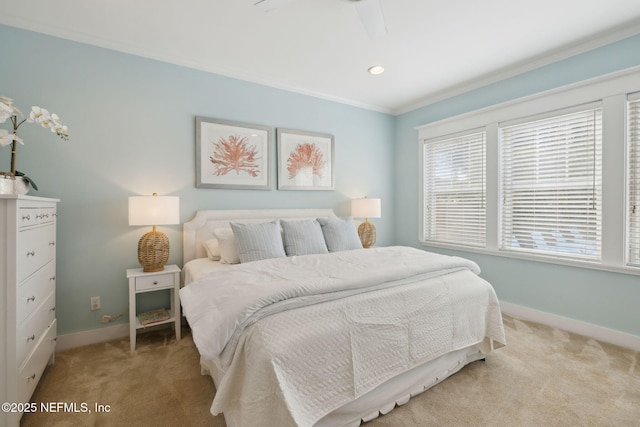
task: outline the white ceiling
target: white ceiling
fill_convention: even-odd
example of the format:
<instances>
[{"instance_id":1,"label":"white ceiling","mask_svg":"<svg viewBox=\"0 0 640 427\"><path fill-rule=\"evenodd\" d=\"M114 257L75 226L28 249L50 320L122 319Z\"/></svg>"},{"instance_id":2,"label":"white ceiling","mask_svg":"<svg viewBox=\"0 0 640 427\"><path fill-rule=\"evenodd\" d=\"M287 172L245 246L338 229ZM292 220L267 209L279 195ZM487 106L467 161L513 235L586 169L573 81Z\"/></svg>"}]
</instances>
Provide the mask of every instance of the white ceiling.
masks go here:
<instances>
[{"instance_id":1,"label":"white ceiling","mask_svg":"<svg viewBox=\"0 0 640 427\"><path fill-rule=\"evenodd\" d=\"M0 4L0 23L289 90L385 112L397 114L428 103L640 32L640 0L380 0L387 28L385 37L369 38L351 0L290 0L277 9L266 12L254 6L254 0L3 0ZM387 72L378 76L369 75L366 69L375 64L382 64Z\"/></svg>"}]
</instances>

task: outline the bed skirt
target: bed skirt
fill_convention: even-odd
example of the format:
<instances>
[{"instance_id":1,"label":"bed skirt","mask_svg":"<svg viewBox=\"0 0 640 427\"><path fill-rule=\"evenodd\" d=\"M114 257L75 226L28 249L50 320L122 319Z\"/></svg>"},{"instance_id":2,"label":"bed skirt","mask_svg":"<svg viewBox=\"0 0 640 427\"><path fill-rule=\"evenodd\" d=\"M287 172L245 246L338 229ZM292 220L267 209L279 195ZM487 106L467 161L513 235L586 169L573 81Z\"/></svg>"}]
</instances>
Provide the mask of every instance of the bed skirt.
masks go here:
<instances>
[{"instance_id":1,"label":"bed skirt","mask_svg":"<svg viewBox=\"0 0 640 427\"><path fill-rule=\"evenodd\" d=\"M388 413L397 406L404 405L411 398L434 386L455 373L471 362L485 358L486 344L482 342L468 347L450 352L387 381L368 393L326 415L316 423L313 427L354 427ZM201 364L202 374L211 376L217 388L223 373L215 361L201 357ZM236 421L237 417L232 411L223 413L228 427L242 427Z\"/></svg>"}]
</instances>

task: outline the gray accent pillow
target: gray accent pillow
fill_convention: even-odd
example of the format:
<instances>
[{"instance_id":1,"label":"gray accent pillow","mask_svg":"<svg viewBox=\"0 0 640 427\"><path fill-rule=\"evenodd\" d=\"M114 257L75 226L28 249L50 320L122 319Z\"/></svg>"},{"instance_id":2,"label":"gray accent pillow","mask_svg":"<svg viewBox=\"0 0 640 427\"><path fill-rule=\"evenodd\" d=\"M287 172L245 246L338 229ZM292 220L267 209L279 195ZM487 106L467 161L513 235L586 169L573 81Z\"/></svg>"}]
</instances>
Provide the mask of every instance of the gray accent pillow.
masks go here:
<instances>
[{"instance_id":1,"label":"gray accent pillow","mask_svg":"<svg viewBox=\"0 0 640 427\"><path fill-rule=\"evenodd\" d=\"M265 223L250 223L244 224L240 223L230 222L236 242L241 263L273 258L286 257L281 234L279 220Z\"/></svg>"},{"instance_id":2,"label":"gray accent pillow","mask_svg":"<svg viewBox=\"0 0 640 427\"><path fill-rule=\"evenodd\" d=\"M284 248L287 256L328 253L327 245L319 222L314 219L306 219L304 220L281 220L283 235Z\"/></svg>"},{"instance_id":3,"label":"gray accent pillow","mask_svg":"<svg viewBox=\"0 0 640 427\"><path fill-rule=\"evenodd\" d=\"M329 219L319 218L316 220L320 223L326 244L329 252L334 252L357 249L362 249L362 245L360 240L352 217L348 217L343 219Z\"/></svg>"}]
</instances>

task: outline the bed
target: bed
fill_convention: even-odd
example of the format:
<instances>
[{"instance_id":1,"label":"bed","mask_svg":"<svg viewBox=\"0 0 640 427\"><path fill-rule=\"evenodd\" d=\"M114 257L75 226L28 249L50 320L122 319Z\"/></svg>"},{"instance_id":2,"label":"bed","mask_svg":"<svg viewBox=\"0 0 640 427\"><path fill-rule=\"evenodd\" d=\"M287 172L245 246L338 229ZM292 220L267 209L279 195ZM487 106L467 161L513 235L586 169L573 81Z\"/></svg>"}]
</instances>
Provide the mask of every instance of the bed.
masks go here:
<instances>
[{"instance_id":1,"label":"bed","mask_svg":"<svg viewBox=\"0 0 640 427\"><path fill-rule=\"evenodd\" d=\"M473 261L400 246L363 249L353 239L358 237L352 219L338 218L331 209L271 209L267 210L218 210L198 211L193 219L183 225L183 287L180 292L182 307L200 355L202 372L211 376L217 389L210 411L214 414L223 413L228 427L257 426L356 426L385 414L477 360L506 344L498 300L491 285L479 277L479 268Z\"/></svg>"}]
</instances>

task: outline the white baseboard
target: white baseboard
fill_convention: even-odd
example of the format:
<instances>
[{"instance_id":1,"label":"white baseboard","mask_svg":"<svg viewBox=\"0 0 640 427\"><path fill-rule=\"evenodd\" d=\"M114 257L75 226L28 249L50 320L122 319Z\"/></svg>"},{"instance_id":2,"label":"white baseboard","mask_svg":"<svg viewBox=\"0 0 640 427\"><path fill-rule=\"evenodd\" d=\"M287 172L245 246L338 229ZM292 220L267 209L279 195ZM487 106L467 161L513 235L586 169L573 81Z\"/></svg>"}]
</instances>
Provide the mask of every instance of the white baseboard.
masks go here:
<instances>
[{"instance_id":1,"label":"white baseboard","mask_svg":"<svg viewBox=\"0 0 640 427\"><path fill-rule=\"evenodd\" d=\"M604 342L631 349L635 351L640 351L640 336L635 335L576 320L522 306L511 303L500 301L501 311L510 316L518 319L527 320L543 324L598 340Z\"/></svg>"},{"instance_id":2,"label":"white baseboard","mask_svg":"<svg viewBox=\"0 0 640 427\"><path fill-rule=\"evenodd\" d=\"M100 343L122 338L123 337L129 336L129 324L121 324L119 325L109 326L90 330L66 334L58 336L56 347L56 351L61 351L81 346Z\"/></svg>"}]
</instances>

